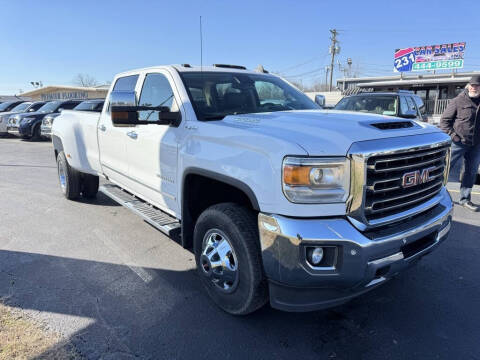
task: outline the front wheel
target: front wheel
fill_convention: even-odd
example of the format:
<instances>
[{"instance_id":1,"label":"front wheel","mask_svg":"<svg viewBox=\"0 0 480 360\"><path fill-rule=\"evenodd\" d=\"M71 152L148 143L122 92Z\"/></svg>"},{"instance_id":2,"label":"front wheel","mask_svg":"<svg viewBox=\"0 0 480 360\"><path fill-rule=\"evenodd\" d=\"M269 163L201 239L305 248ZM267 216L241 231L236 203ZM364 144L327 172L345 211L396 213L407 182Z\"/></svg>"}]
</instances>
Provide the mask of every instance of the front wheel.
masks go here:
<instances>
[{"instance_id":1,"label":"front wheel","mask_svg":"<svg viewBox=\"0 0 480 360\"><path fill-rule=\"evenodd\" d=\"M257 218L255 213L237 204L231 203L225 203L212 206L203 212L197 221L194 232L194 248L197 267L197 271L207 292L214 302L226 312L236 315L243 315L253 312L265 304L268 298L266 281L263 273L259 241Z\"/></svg>"}]
</instances>

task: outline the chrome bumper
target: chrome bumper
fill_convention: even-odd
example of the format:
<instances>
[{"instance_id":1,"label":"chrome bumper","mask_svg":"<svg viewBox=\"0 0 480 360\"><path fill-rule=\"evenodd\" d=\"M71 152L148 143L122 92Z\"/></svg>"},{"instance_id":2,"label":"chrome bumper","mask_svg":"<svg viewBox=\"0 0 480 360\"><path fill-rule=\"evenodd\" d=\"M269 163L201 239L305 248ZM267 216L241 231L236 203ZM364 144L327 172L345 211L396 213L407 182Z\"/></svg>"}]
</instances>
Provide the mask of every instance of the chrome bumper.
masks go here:
<instances>
[{"instance_id":1,"label":"chrome bumper","mask_svg":"<svg viewBox=\"0 0 480 360\"><path fill-rule=\"evenodd\" d=\"M48 138L51 138L51 127L46 127L42 125L40 131L41 129L41 136Z\"/></svg>"},{"instance_id":2,"label":"chrome bumper","mask_svg":"<svg viewBox=\"0 0 480 360\"><path fill-rule=\"evenodd\" d=\"M450 196L444 187L441 191L441 200L435 207L407 221L402 222L394 226L367 232L359 232L346 218L328 219L302 219L259 213L259 229L264 269L270 285L270 300L273 307L289 311L309 311L338 305L379 285L409 266L438 246L447 236L450 230L453 207ZM310 266L306 258L306 248L312 246L330 247L335 249L335 256L329 266L319 267Z\"/></svg>"},{"instance_id":3,"label":"chrome bumper","mask_svg":"<svg viewBox=\"0 0 480 360\"><path fill-rule=\"evenodd\" d=\"M7 128L7 132L10 134L18 136L20 135L19 128L17 127L8 126Z\"/></svg>"}]
</instances>

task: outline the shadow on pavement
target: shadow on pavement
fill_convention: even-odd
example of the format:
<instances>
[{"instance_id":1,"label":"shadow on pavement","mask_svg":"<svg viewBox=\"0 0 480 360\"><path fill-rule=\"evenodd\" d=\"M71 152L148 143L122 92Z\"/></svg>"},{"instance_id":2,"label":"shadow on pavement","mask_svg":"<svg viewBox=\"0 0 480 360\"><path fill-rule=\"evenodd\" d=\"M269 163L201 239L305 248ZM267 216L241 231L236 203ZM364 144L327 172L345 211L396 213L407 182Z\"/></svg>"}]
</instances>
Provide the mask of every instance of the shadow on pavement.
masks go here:
<instances>
[{"instance_id":1,"label":"shadow on pavement","mask_svg":"<svg viewBox=\"0 0 480 360\"><path fill-rule=\"evenodd\" d=\"M69 339L58 347L73 345L87 359L157 359L218 358L305 359L334 358L339 359L478 358L480 283L480 276L478 236L468 236L479 232L477 227L457 222L453 226L453 235L436 251L423 259L419 264L383 286L345 305L329 310L307 313L285 313L274 310L267 306L250 316L233 317L216 308L203 292L194 270L178 271L166 269L148 268L22 252L0 250L0 300L8 304L34 313L46 322L56 324ZM54 348L38 357L47 359Z\"/></svg>"}]
</instances>

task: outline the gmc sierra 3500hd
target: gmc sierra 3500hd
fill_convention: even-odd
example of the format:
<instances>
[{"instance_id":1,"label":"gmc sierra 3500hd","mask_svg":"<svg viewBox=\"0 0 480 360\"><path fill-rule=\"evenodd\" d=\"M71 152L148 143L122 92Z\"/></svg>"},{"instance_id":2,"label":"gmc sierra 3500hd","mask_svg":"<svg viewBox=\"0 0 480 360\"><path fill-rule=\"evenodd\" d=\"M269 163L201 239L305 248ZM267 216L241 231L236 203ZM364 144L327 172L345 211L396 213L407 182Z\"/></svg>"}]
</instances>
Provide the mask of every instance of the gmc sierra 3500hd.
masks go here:
<instances>
[{"instance_id":1,"label":"gmc sierra 3500hd","mask_svg":"<svg viewBox=\"0 0 480 360\"><path fill-rule=\"evenodd\" d=\"M232 314L248 314L269 301L274 308L290 311L308 311L338 305L383 283L437 247L448 235L451 223L452 201L445 187L449 167L450 138L429 124L388 116L322 110L302 93L275 75L250 71L238 66L220 64L209 67L195 67L185 64L154 67L121 73L115 77L101 113L65 111L53 123L52 137L62 191L68 199L95 196L99 188L99 175L107 180L100 190L194 252L199 276L208 294L219 307Z\"/></svg>"}]
</instances>

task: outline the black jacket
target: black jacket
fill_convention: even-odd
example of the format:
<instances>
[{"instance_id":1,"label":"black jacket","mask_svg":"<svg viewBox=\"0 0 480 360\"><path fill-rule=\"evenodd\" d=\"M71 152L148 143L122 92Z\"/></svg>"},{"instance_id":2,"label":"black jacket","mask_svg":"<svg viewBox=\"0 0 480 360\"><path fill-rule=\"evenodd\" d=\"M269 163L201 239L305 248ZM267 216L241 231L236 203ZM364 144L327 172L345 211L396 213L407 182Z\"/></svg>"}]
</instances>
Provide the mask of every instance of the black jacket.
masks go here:
<instances>
[{"instance_id":1,"label":"black jacket","mask_svg":"<svg viewBox=\"0 0 480 360\"><path fill-rule=\"evenodd\" d=\"M468 90L466 90L450 101L450 102L441 117L440 124L440 128L445 132L451 136L452 140L456 141L460 140L464 145L475 145L480 143L480 117L479 106L468 96Z\"/></svg>"}]
</instances>

